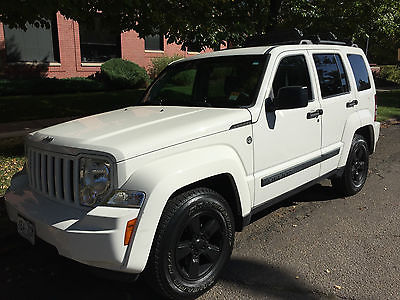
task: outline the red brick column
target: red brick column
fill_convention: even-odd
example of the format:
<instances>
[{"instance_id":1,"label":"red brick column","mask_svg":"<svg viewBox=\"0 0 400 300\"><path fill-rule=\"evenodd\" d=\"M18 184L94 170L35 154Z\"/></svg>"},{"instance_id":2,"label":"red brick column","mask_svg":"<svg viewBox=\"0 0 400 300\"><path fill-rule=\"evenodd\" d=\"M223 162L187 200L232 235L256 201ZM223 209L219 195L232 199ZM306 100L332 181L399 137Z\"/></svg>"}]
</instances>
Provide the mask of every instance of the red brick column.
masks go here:
<instances>
[{"instance_id":1,"label":"red brick column","mask_svg":"<svg viewBox=\"0 0 400 300\"><path fill-rule=\"evenodd\" d=\"M2 23L0 21L0 73L2 72L4 65L5 67L6 59L6 54L5 41L4 28Z\"/></svg>"}]
</instances>

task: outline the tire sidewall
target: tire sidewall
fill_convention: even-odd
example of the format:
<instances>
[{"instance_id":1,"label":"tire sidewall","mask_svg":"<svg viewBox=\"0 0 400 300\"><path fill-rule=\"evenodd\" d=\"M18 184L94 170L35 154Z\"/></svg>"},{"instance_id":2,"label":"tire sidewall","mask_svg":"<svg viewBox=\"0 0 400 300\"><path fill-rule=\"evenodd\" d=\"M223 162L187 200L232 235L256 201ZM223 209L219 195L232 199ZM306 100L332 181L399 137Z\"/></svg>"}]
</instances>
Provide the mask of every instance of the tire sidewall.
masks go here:
<instances>
[{"instance_id":1,"label":"tire sidewall","mask_svg":"<svg viewBox=\"0 0 400 300\"><path fill-rule=\"evenodd\" d=\"M193 297L203 293L214 285L218 276L229 259L232 251L234 237L233 218L232 213L226 204L224 199L217 194L207 193L203 193L188 199L185 203L176 210L166 228L159 248L160 266L160 271L164 274L160 277L167 281L165 282L172 290L174 295L180 295L185 298L189 296ZM201 279L193 281L189 281L183 278L175 266L174 248L187 220L199 213L206 211L217 214L222 218L223 225L222 228L222 235L226 240L222 252L221 257L214 268Z\"/></svg>"},{"instance_id":2,"label":"tire sidewall","mask_svg":"<svg viewBox=\"0 0 400 300\"><path fill-rule=\"evenodd\" d=\"M363 187L367 179L369 164L369 155L368 146L366 142L363 137L356 135L353 141L346 166L345 175L346 176L345 180L346 188L352 193L350 194L355 194L359 192ZM355 151L360 147L362 148L365 154L366 158L366 168L365 175L361 183L362 184L356 185L354 182L352 178L352 174L351 170L353 161L354 159Z\"/></svg>"}]
</instances>

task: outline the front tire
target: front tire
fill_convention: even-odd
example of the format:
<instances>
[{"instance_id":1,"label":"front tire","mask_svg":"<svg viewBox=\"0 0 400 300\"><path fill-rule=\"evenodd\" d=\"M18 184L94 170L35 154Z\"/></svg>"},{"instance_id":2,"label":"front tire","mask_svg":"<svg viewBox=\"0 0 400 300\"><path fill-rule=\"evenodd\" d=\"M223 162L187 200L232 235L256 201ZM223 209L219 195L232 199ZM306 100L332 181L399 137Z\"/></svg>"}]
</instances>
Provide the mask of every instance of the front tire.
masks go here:
<instances>
[{"instance_id":1,"label":"front tire","mask_svg":"<svg viewBox=\"0 0 400 300\"><path fill-rule=\"evenodd\" d=\"M146 268L145 277L148 284L164 297L172 299L188 299L198 297L213 286L226 263L229 259L232 251L234 240L234 225L232 212L228 204L222 196L210 189L204 188L197 188L177 196L168 201L160 220Z\"/></svg>"},{"instance_id":2,"label":"front tire","mask_svg":"<svg viewBox=\"0 0 400 300\"><path fill-rule=\"evenodd\" d=\"M367 143L364 137L360 135L356 134L353 138L351 147L347 161L342 176L334 178L331 181L333 186L341 195L346 196L350 196L355 194L359 192L363 187L366 181L368 173L369 161L369 152Z\"/></svg>"}]
</instances>

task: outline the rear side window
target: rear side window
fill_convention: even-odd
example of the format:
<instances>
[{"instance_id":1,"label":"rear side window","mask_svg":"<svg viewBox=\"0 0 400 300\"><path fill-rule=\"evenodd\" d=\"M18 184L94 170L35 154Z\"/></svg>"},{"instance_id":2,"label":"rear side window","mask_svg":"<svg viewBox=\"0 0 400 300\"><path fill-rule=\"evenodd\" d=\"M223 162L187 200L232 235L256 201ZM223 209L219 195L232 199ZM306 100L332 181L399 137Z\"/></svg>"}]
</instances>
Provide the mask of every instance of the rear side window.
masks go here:
<instances>
[{"instance_id":1,"label":"rear side window","mask_svg":"<svg viewBox=\"0 0 400 300\"><path fill-rule=\"evenodd\" d=\"M347 55L352 68L353 73L356 81L358 91L361 91L366 90L371 88L371 86L366 66L364 60L361 55L352 54L348 54L350 55Z\"/></svg>"},{"instance_id":2,"label":"rear side window","mask_svg":"<svg viewBox=\"0 0 400 300\"><path fill-rule=\"evenodd\" d=\"M349 87L347 74L345 72L341 58L338 54L314 54L313 57L316 67L318 74L319 81L322 97L325 98L346 93L350 92L349 91Z\"/></svg>"},{"instance_id":3,"label":"rear side window","mask_svg":"<svg viewBox=\"0 0 400 300\"><path fill-rule=\"evenodd\" d=\"M273 91L275 98L278 94L280 89L284 87L295 86L307 87L308 93L308 100L313 100L312 94L310 78L308 69L306 61L304 55L296 55L294 56L289 56L282 59L278 67L273 83Z\"/></svg>"}]
</instances>

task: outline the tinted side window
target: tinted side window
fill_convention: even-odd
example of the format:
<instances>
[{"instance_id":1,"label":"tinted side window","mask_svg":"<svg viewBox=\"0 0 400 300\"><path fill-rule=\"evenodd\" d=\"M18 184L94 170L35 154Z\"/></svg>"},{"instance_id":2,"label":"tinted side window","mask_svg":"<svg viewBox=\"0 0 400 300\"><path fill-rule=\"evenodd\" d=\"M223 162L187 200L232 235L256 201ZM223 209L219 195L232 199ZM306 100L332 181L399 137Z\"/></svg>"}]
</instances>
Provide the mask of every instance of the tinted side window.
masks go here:
<instances>
[{"instance_id":1,"label":"tinted side window","mask_svg":"<svg viewBox=\"0 0 400 300\"><path fill-rule=\"evenodd\" d=\"M366 66L362 56L354 54L349 54L348 57L349 61L351 65L352 69L356 82L358 91L362 91L371 88L371 86Z\"/></svg>"},{"instance_id":2,"label":"tinted side window","mask_svg":"<svg viewBox=\"0 0 400 300\"><path fill-rule=\"evenodd\" d=\"M342 60L340 56L341 55L335 54L336 63L337 63L339 69L341 80L342 89L343 93L345 93L349 92L350 89L349 88L348 78L345 70L343 66Z\"/></svg>"},{"instance_id":3,"label":"tinted side window","mask_svg":"<svg viewBox=\"0 0 400 300\"><path fill-rule=\"evenodd\" d=\"M273 83L273 93L275 98L282 87L295 86L308 87L308 99L312 101L312 94L310 78L305 57L302 55L298 55L294 56L289 56L282 59L277 70Z\"/></svg>"},{"instance_id":4,"label":"tinted side window","mask_svg":"<svg viewBox=\"0 0 400 300\"><path fill-rule=\"evenodd\" d=\"M339 55L333 54L314 54L313 56L315 64L317 69L321 92L323 98L345 93L349 92L349 87L347 77L345 73L341 59Z\"/></svg>"}]
</instances>

